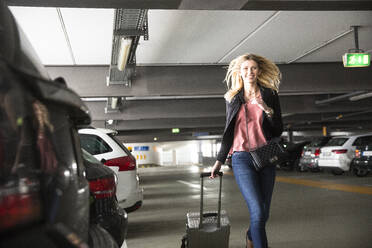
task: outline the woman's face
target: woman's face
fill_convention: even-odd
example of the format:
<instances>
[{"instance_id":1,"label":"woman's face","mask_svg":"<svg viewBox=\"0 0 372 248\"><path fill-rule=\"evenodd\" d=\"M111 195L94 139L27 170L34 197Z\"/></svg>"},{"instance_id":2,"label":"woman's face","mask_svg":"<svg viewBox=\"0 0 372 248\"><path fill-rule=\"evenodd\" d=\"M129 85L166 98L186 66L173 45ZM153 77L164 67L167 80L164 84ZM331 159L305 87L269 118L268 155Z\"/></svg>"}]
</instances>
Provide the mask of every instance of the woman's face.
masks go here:
<instances>
[{"instance_id":1,"label":"woman's face","mask_svg":"<svg viewBox=\"0 0 372 248\"><path fill-rule=\"evenodd\" d=\"M257 82L257 78L259 73L259 69L257 63L253 60L247 60L241 64L240 72L241 76L243 79L244 83L251 83L249 84L255 83Z\"/></svg>"}]
</instances>

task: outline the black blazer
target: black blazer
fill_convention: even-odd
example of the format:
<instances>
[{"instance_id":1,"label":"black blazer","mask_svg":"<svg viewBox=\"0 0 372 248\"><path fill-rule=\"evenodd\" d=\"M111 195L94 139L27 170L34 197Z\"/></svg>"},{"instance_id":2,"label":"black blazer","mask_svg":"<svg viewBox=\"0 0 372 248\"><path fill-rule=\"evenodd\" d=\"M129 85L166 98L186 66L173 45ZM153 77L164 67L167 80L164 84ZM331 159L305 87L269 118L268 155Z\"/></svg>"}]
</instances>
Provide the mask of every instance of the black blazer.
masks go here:
<instances>
[{"instance_id":1,"label":"black blazer","mask_svg":"<svg viewBox=\"0 0 372 248\"><path fill-rule=\"evenodd\" d=\"M278 94L274 90L260 86L259 87L262 99L266 104L266 105L274 110L274 115L270 118L263 110L263 116L262 127L265 138L268 141L275 137L280 137L283 131L283 125L282 121L280 104ZM242 90L229 102L226 101L226 122L224 131L220 150L217 156L217 160L224 163L232 145L234 136L234 130L235 126L236 116L242 104L245 103L244 96L244 91Z\"/></svg>"}]
</instances>

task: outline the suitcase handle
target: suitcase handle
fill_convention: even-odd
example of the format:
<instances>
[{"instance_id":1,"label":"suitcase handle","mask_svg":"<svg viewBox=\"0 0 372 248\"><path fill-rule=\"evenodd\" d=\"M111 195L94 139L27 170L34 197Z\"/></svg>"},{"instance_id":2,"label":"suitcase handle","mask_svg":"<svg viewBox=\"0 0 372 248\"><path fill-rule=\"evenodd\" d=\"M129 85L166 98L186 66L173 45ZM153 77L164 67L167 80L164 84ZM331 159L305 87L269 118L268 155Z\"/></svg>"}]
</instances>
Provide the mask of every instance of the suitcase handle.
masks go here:
<instances>
[{"instance_id":1,"label":"suitcase handle","mask_svg":"<svg viewBox=\"0 0 372 248\"><path fill-rule=\"evenodd\" d=\"M211 176L211 173L209 172L204 172L200 174L201 179L203 177L207 177ZM219 171L217 172L215 172L214 175L223 176L223 172Z\"/></svg>"},{"instance_id":2,"label":"suitcase handle","mask_svg":"<svg viewBox=\"0 0 372 248\"><path fill-rule=\"evenodd\" d=\"M203 217L215 217L219 215L216 213L205 213L204 212Z\"/></svg>"},{"instance_id":3,"label":"suitcase handle","mask_svg":"<svg viewBox=\"0 0 372 248\"><path fill-rule=\"evenodd\" d=\"M199 229L201 229L203 224L203 217L208 217L207 214L203 215L203 204L204 192L203 188L204 184L204 177L208 177L212 174L209 172L206 173L202 173L200 174L200 178L201 184L200 182L201 187L200 192L201 192L200 199L200 212ZM218 206L217 221L217 227L220 228L221 224L221 198L222 184L222 180L223 172L219 172L221 171L217 172L216 171L215 175L220 175L219 190ZM214 215L212 214L211 216L215 216L215 213Z\"/></svg>"}]
</instances>

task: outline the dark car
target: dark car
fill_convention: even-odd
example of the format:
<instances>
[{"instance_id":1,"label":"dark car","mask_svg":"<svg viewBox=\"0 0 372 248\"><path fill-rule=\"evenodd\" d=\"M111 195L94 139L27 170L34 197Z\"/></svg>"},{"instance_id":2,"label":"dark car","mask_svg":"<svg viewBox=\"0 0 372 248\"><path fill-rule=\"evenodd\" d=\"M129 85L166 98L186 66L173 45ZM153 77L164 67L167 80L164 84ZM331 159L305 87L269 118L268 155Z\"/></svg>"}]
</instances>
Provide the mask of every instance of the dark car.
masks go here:
<instances>
[{"instance_id":1,"label":"dark car","mask_svg":"<svg viewBox=\"0 0 372 248\"><path fill-rule=\"evenodd\" d=\"M282 159L281 158L281 162L277 167L278 169L287 170L296 170L301 171L301 167L299 166L299 162L304 146L305 146L311 142L306 140L306 141L297 142L297 143L285 141L282 142L282 145L285 151L285 153Z\"/></svg>"},{"instance_id":2,"label":"dark car","mask_svg":"<svg viewBox=\"0 0 372 248\"><path fill-rule=\"evenodd\" d=\"M89 247L117 247L116 243L106 230L89 221L89 185L84 174L84 168L76 125L90 124L89 111L78 96L63 84L50 80L45 72L43 67L35 58L33 51L24 35L19 31L11 14L1 0L0 5L0 247L29 247L33 245L40 247Z\"/></svg>"},{"instance_id":3,"label":"dark car","mask_svg":"<svg viewBox=\"0 0 372 248\"><path fill-rule=\"evenodd\" d=\"M333 137L329 136L325 136L323 137L317 138L310 143L310 144L305 146L304 148L299 162L299 166L304 170L309 170L313 172L321 171L320 170L318 165L318 161L320 153L320 148L327 144L327 142Z\"/></svg>"},{"instance_id":4,"label":"dark car","mask_svg":"<svg viewBox=\"0 0 372 248\"><path fill-rule=\"evenodd\" d=\"M127 213L119 205L116 197L117 181L115 173L109 168L105 166L92 155L83 149L82 148L84 165L86 169L86 177L89 182L91 196L90 205L90 219L91 223L99 224L101 226L110 233L117 243L120 248L126 236L128 223Z\"/></svg>"},{"instance_id":5,"label":"dark car","mask_svg":"<svg viewBox=\"0 0 372 248\"><path fill-rule=\"evenodd\" d=\"M372 140L370 140L370 144L369 144L365 146L357 146L356 150L355 151L355 158L352 160L351 165L352 170L356 176L361 177L368 175L368 173L372 171Z\"/></svg>"}]
</instances>

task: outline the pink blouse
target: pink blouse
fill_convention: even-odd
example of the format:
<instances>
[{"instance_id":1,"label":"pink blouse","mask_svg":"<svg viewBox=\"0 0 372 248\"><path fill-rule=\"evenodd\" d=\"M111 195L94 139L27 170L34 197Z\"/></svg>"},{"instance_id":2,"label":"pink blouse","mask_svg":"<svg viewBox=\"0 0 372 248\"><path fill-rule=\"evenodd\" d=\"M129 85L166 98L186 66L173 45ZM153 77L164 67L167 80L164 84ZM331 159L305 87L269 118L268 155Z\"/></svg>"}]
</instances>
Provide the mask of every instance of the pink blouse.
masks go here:
<instances>
[{"instance_id":1,"label":"pink blouse","mask_svg":"<svg viewBox=\"0 0 372 248\"><path fill-rule=\"evenodd\" d=\"M263 114L263 110L256 104L254 104L250 101L241 105L240 109L237 114L234 132L234 138L232 147L229 152L232 153L235 151L248 151L253 150L266 144L266 140L264 136L262 128Z\"/></svg>"}]
</instances>

